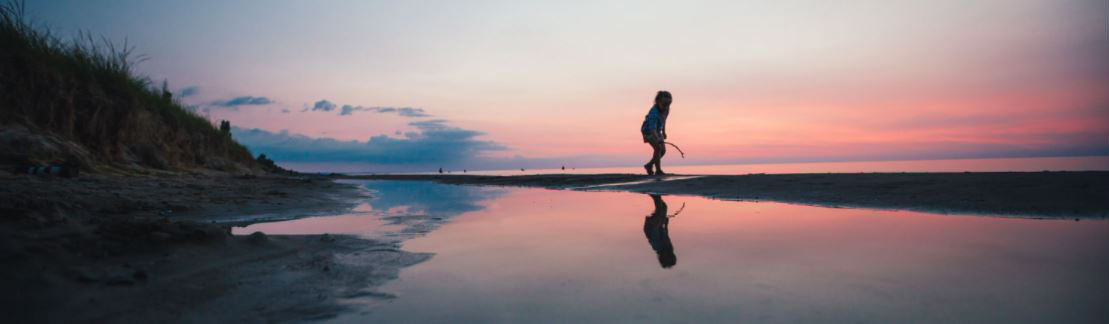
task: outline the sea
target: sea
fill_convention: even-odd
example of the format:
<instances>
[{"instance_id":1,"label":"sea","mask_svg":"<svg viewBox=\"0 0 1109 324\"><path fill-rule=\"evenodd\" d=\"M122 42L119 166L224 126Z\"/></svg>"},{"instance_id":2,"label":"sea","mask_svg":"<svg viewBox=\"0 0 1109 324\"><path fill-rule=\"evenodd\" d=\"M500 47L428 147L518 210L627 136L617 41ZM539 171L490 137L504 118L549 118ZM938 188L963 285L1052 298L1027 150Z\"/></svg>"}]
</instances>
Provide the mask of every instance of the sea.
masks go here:
<instances>
[{"instance_id":1,"label":"sea","mask_svg":"<svg viewBox=\"0 0 1109 324\"><path fill-rule=\"evenodd\" d=\"M1084 156L1082 157L1037 157L1015 158L963 159L874 161L785 163L693 165L669 165L664 162L664 170L669 173L678 174L705 175L780 174L811 173L887 173L910 172L1029 172L1052 171L1109 171L1109 156ZM575 174L645 173L641 166L592 168L582 168L568 166L564 168L536 169L485 170L481 171L466 170L464 174L489 175ZM353 175L385 174L369 170L345 173ZM461 174L463 170L444 169L444 173ZM436 173L437 169L424 172L409 172L413 174L425 174Z\"/></svg>"}]
</instances>

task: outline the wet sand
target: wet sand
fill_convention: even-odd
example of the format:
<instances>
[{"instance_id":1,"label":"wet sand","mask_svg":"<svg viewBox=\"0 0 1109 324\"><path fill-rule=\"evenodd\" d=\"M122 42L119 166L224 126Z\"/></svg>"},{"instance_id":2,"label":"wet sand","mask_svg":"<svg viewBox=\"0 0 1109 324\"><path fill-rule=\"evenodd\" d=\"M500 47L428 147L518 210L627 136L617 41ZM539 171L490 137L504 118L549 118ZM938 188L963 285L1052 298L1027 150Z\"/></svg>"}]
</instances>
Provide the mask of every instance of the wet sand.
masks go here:
<instances>
[{"instance_id":1,"label":"wet sand","mask_svg":"<svg viewBox=\"0 0 1109 324\"><path fill-rule=\"evenodd\" d=\"M381 242L340 235L269 236L262 234L231 236L228 225L336 213L351 209L355 199L366 195L357 187L318 177L178 175L174 176L113 176L91 175L73 179L0 175L0 210L4 216L0 225L0 286L6 293L0 299L6 319L18 322L250 322L295 321L331 317L350 307L343 298L390 298L371 289L395 277L401 268L424 261L429 255L400 251L395 242Z\"/></svg>"},{"instance_id":2,"label":"wet sand","mask_svg":"<svg viewBox=\"0 0 1109 324\"><path fill-rule=\"evenodd\" d=\"M980 214L1002 216L1067 218L1109 218L1109 172L1099 171L1078 172L979 172L957 173L874 173L713 175L706 176L672 175L660 177L632 174L489 176L467 175L392 175L344 176L349 179L425 180L451 184L538 187L555 189L607 190L701 196L719 199L756 201L763 200L831 207L851 207L921 211L938 213Z\"/></svg>"}]
</instances>

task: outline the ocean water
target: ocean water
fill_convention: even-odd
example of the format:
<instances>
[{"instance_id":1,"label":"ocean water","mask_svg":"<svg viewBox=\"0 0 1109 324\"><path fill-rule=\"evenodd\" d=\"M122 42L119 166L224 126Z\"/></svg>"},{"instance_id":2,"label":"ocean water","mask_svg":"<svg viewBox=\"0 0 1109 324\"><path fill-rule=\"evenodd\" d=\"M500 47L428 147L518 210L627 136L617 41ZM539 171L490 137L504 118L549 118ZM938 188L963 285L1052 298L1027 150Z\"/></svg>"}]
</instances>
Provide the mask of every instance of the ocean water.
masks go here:
<instances>
[{"instance_id":1,"label":"ocean water","mask_svg":"<svg viewBox=\"0 0 1109 324\"><path fill-rule=\"evenodd\" d=\"M259 231L275 234L343 233L398 242L405 251L434 253L430 260L402 270L398 278L374 289L390 297L348 300L362 308L330 320L342 323L379 322L395 323L456 322L532 323L603 322L925 322L1104 323L1109 317L1109 275L1109 222L1007 218L805 206L766 202L734 202L683 196L654 196L645 194L445 185L426 182L357 181L375 194L351 214L252 225L232 230L238 235Z\"/></svg>"},{"instance_id":2,"label":"ocean water","mask_svg":"<svg viewBox=\"0 0 1109 324\"><path fill-rule=\"evenodd\" d=\"M1025 158L967 159L894 161L824 162L799 163L743 164L708 165L674 165L682 163L680 159L669 157L664 160L664 168L666 172L678 174L711 175L764 173L769 174L798 173L856 173L879 172L987 172L1022 171L1109 171L1109 156L1094 156L1092 157L1047 157ZM564 174L644 173L642 166L606 168L578 168L569 165L565 170L561 168L553 169L521 169L481 171L468 171L464 174L495 175ZM355 175L376 173L355 168L362 171L346 172ZM462 170L445 169L452 174L461 174ZM433 173L438 170L429 170L421 173Z\"/></svg>"}]
</instances>

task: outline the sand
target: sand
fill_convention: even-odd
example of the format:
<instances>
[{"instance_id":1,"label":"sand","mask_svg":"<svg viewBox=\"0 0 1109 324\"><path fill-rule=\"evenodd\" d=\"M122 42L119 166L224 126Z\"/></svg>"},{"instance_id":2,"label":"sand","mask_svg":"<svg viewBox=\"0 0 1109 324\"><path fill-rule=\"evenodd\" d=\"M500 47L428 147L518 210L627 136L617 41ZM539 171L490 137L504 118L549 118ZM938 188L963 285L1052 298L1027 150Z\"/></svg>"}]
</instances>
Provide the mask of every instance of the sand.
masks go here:
<instances>
[{"instance_id":1,"label":"sand","mask_svg":"<svg viewBox=\"0 0 1109 324\"><path fill-rule=\"evenodd\" d=\"M851 207L999 216L1061 218L1109 218L1109 172L1089 171L1085 172L988 172L966 173L879 173L711 175L706 176L684 175L654 176L623 174L577 175L570 174L509 176L443 175L384 175L343 177L355 179L409 180L426 180L454 184L537 187L554 189L605 190L701 196L719 199L758 201L763 200L831 207Z\"/></svg>"},{"instance_id":2,"label":"sand","mask_svg":"<svg viewBox=\"0 0 1109 324\"><path fill-rule=\"evenodd\" d=\"M0 286L5 292L0 299L6 319L13 322L267 322L327 318L355 307L345 300L356 297L362 302L390 298L372 288L396 277L399 269L426 260L429 255L400 251L395 242L381 242L337 235L271 236L260 234L233 237L227 225L341 212L354 207L354 200L365 195L356 187L317 177L251 177L188 175L153 177L86 176L74 179L4 175L0 196L0 211L4 212L0 229Z\"/></svg>"}]
</instances>

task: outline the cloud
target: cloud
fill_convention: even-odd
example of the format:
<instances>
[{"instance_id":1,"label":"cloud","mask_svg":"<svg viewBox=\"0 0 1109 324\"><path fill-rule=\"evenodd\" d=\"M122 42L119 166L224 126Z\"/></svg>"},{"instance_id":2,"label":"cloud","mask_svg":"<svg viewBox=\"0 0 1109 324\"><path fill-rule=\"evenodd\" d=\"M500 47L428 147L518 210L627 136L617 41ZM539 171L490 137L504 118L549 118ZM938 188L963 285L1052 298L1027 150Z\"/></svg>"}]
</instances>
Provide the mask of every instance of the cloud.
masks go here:
<instances>
[{"instance_id":1,"label":"cloud","mask_svg":"<svg viewBox=\"0 0 1109 324\"><path fill-rule=\"evenodd\" d=\"M321 110L324 111L329 112L335 109L337 105L325 99L322 100L318 101L315 103L311 109L313 111Z\"/></svg>"},{"instance_id":2,"label":"cloud","mask_svg":"<svg viewBox=\"0 0 1109 324\"><path fill-rule=\"evenodd\" d=\"M321 99L313 104L311 107L305 106L301 112L312 111L319 111L330 112L334 110L338 110L340 116L346 116L351 115L356 112L392 113L395 113L400 116L413 118L426 117L432 117L423 108L403 107L392 107L366 106L345 104L341 106L325 99Z\"/></svg>"},{"instance_id":3,"label":"cloud","mask_svg":"<svg viewBox=\"0 0 1109 324\"><path fill-rule=\"evenodd\" d=\"M396 113L401 116L414 118L419 117L430 117L431 115L426 113L422 108L402 107L367 107L361 106L343 105L340 110L340 116L350 115L357 111L361 111L381 113Z\"/></svg>"},{"instance_id":4,"label":"cloud","mask_svg":"<svg viewBox=\"0 0 1109 324\"><path fill-rule=\"evenodd\" d=\"M276 161L289 162L356 162L386 165L409 165L413 166L447 164L471 160L479 157L487 152L508 150L504 145L491 141L485 141L477 139L483 132L450 126L443 119L408 123L418 131L405 133L404 137L396 138L380 135L371 137L365 141L346 141L323 137L312 137L296 134L292 134L287 131L274 132L258 129L245 129L234 127L232 131L234 138L248 147L255 153L263 153Z\"/></svg>"},{"instance_id":5,"label":"cloud","mask_svg":"<svg viewBox=\"0 0 1109 324\"><path fill-rule=\"evenodd\" d=\"M363 108L361 107L354 107L350 105L343 105L341 108L340 115L350 115L357 108Z\"/></svg>"},{"instance_id":6,"label":"cloud","mask_svg":"<svg viewBox=\"0 0 1109 324\"><path fill-rule=\"evenodd\" d=\"M234 108L245 105L267 105L273 103L273 101L266 97L258 96L240 96L231 99L225 100L218 100L211 103L212 106L216 106Z\"/></svg>"},{"instance_id":7,"label":"cloud","mask_svg":"<svg viewBox=\"0 0 1109 324\"><path fill-rule=\"evenodd\" d=\"M183 89L179 90L177 96L180 98L188 97L196 95L199 91L199 88L196 86L188 86L190 87L181 88Z\"/></svg>"},{"instance_id":8,"label":"cloud","mask_svg":"<svg viewBox=\"0 0 1109 324\"><path fill-rule=\"evenodd\" d=\"M438 119L429 120L410 122L409 125L415 127L419 129L440 129L449 128L446 124L446 120Z\"/></svg>"},{"instance_id":9,"label":"cloud","mask_svg":"<svg viewBox=\"0 0 1109 324\"><path fill-rule=\"evenodd\" d=\"M403 107L401 108L397 108L397 112L402 116L409 117L427 117L431 115L426 114L422 108L417 108Z\"/></svg>"}]
</instances>

